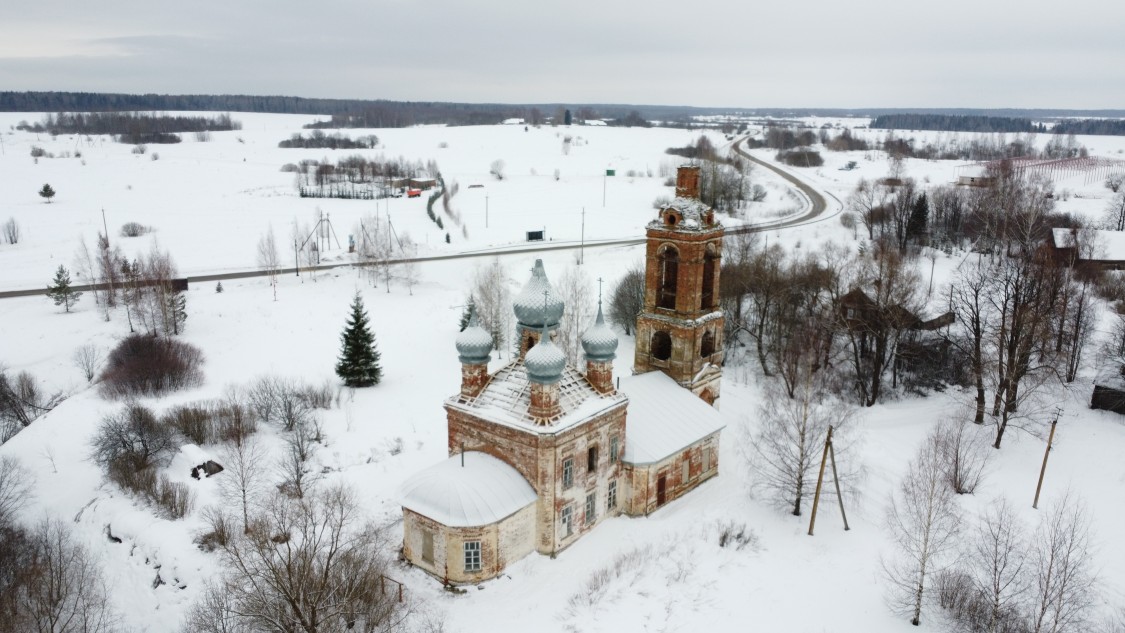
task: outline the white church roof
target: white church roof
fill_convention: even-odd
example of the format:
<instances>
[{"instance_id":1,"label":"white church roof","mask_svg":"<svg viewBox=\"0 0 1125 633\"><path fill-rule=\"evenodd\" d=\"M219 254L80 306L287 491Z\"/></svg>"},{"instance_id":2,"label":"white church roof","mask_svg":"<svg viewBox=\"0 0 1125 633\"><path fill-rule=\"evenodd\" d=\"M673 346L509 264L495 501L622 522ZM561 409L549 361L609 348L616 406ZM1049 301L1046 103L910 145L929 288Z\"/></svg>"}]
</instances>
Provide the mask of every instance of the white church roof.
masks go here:
<instances>
[{"instance_id":1,"label":"white church roof","mask_svg":"<svg viewBox=\"0 0 1125 633\"><path fill-rule=\"evenodd\" d=\"M630 399L626 420L626 437L623 461L634 464L648 464L658 462L684 449L702 439L722 429L725 425L719 412L690 391L662 372L654 371L622 378L620 388Z\"/></svg>"},{"instance_id":2,"label":"white church roof","mask_svg":"<svg viewBox=\"0 0 1125 633\"><path fill-rule=\"evenodd\" d=\"M537 499L536 493L520 473L505 462L482 452L466 451L462 467L462 454L455 455L410 477L401 486L400 495L402 506L449 527L476 527L495 523L534 503Z\"/></svg>"}]
</instances>

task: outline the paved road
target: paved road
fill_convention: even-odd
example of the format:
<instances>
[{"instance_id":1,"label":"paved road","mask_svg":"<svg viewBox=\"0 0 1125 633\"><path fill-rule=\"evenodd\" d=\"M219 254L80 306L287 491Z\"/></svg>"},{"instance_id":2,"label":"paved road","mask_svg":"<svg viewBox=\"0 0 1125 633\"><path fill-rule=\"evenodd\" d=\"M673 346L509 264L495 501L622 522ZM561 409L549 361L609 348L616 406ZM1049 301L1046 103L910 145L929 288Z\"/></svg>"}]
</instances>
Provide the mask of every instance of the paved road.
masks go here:
<instances>
[{"instance_id":1,"label":"paved road","mask_svg":"<svg viewBox=\"0 0 1125 633\"><path fill-rule=\"evenodd\" d=\"M733 142L732 149L747 159L778 174L801 192L808 200L810 208L807 212L796 217L773 222L728 229L728 233L750 233L804 225L824 220L823 214L827 208L827 202L820 193L794 175L771 164L755 158L741 148L743 139ZM425 262L490 257L513 254L524 254L583 248L598 248L644 244L643 235L624 238L585 241L584 246L572 241L547 244L523 244L515 246L484 249L450 254L398 259L395 263ZM189 276L188 284L266 276L267 272L260 270L239 271ZM45 294L47 288L0 291L0 299ZM342 262L315 266L310 270L321 271L354 266L356 262ZM281 270L281 274L297 274L297 268L290 267ZM90 291L95 285L81 285L74 288L80 291ZM302 268L300 272L306 272L311 268Z\"/></svg>"}]
</instances>

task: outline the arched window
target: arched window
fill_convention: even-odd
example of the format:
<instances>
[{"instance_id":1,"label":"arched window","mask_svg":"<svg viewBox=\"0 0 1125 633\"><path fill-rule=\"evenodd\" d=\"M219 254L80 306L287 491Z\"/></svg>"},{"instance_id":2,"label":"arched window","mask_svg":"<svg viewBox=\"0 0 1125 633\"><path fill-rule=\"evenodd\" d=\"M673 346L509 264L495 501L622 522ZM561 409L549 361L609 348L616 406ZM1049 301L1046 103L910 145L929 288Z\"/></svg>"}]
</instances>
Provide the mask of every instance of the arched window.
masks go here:
<instances>
[{"instance_id":1,"label":"arched window","mask_svg":"<svg viewBox=\"0 0 1125 633\"><path fill-rule=\"evenodd\" d=\"M702 278L702 289L700 297L700 310L706 310L715 307L716 302L715 291L716 274L719 260L719 255L713 245L709 245L705 254L704 259Z\"/></svg>"},{"instance_id":2,"label":"arched window","mask_svg":"<svg viewBox=\"0 0 1125 633\"><path fill-rule=\"evenodd\" d=\"M662 308L675 309L676 305L677 280L678 276L678 252L673 246L664 246L658 253L658 268L659 272L657 306Z\"/></svg>"},{"instance_id":3,"label":"arched window","mask_svg":"<svg viewBox=\"0 0 1125 633\"><path fill-rule=\"evenodd\" d=\"M658 360L667 360L671 357L672 349L672 341L669 333L665 331L658 331L653 334L651 341L651 353L654 358Z\"/></svg>"},{"instance_id":4,"label":"arched window","mask_svg":"<svg viewBox=\"0 0 1125 633\"><path fill-rule=\"evenodd\" d=\"M715 351L715 343L713 334L709 331L703 333L700 351L700 355L702 358L706 358L712 355Z\"/></svg>"}]
</instances>

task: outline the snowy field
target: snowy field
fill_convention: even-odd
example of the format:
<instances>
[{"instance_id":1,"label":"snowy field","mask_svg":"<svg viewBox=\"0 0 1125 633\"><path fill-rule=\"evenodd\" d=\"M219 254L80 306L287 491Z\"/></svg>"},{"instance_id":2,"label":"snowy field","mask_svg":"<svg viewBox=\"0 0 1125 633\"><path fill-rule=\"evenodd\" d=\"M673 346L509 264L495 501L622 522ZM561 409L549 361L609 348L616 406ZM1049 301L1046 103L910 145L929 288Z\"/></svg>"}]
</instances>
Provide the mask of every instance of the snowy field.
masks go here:
<instances>
[{"instance_id":1,"label":"snowy field","mask_svg":"<svg viewBox=\"0 0 1125 633\"><path fill-rule=\"evenodd\" d=\"M586 207L586 240L641 236L655 197L672 194L660 173L662 163L677 164L663 149L692 143L699 131L511 126L344 131L353 136L374 132L383 146L372 151L289 150L275 146L314 117L234 114L244 130L213 134L213 141L149 147L159 161L97 136L88 140L7 131L21 119L37 122L40 115L1 113L0 222L14 216L25 233L19 245L0 245L0 290L43 287L59 264L70 266L80 238L93 246L104 207L113 238L132 252L147 252L152 241L169 250L184 275L254 268L256 241L271 225L285 244L293 225L311 225L317 207L330 214L341 242L366 213L387 213L386 202L299 199L282 163L360 153L438 162L447 181L461 184L454 202L468 228L449 243L425 215L425 199L391 199L388 210L395 226L436 255L518 245L525 230L544 228L558 242L580 239L581 207ZM726 421L718 478L644 519L612 518L554 560L533 554L508 568L506 575L456 596L418 570L395 566L392 571L449 631L787 631L798 632L919 630L887 609L880 558L892 548L883 524L887 499L925 435L971 396L958 390L889 402L861 411L858 454L865 475L847 509L852 530L845 532L834 504L822 504L815 537L807 536L807 518L794 518L752 494L743 455L765 384L753 363L725 368L721 411ZM396 488L406 477L447 457L444 399L458 390L461 373L454 347L458 319L478 262L485 259L423 263L412 295L401 284L375 287L351 268L281 278L275 302L266 278L224 282L221 295L209 283L190 286L185 340L204 350L204 385L145 403L155 409L220 397L226 389L268 374L336 384L333 370L350 299L358 290L363 295L382 356L384 382L373 388L340 392L340 406L321 412L326 439L311 458L326 480L354 483L371 518L400 530ZM122 312L104 321L87 293L70 315L41 297L0 300L0 360L10 372L28 371L71 397L2 447L0 454L17 456L36 476L36 493L23 515L30 522L46 515L73 521L78 537L99 557L129 630L157 633L179 630L183 616L219 567L218 555L200 551L192 541L205 527L199 509L219 501L215 479L191 480L188 471L218 447L186 445L165 472L172 480L188 483L199 497L193 514L171 522L116 487L86 458L97 421L121 406L99 397L70 360L75 347L90 341L108 350L129 331ZM1063 411L1040 506L1049 506L1070 491L1085 499L1093 523L1102 612L1125 606L1125 541L1117 537L1125 520L1125 424L1117 414L1088 410L1094 362L1069 389L1051 394ZM957 499L967 520L1006 496L1031 529L1040 515L1030 506L1046 440L1038 428L1009 434L976 494ZM858 179L885 176L886 156L873 152L826 153L823 168L793 171L829 195L829 219L799 228L768 231L766 239L801 249L830 240L856 243L833 215ZM643 246L587 248L581 272L594 290L599 276L609 287L643 255ZM508 255L500 258L517 293L538 255L553 281L576 264L575 251ZM1110 194L1104 187L1078 178L1055 183L1074 192L1058 209L1096 217ZM770 190L766 201L729 223L767 221L792 204L781 181L759 167L752 177ZM909 160L905 175L933 185L953 181L959 164ZM757 542L740 550L718 547L719 527L732 523L753 530ZM1078 137L1096 155L1118 157L1125 138ZM125 241L115 229L129 220L153 226L154 234ZM943 285L965 253L937 259L934 285ZM615 372L629 374L634 344L622 334ZM935 609L929 609L920 630L945 631ZM507 177L499 183L487 173L492 160L505 160ZM59 193L50 205L35 194L45 182ZM33 144L57 155L34 162L28 155ZM264 425L261 432L270 446L280 446L280 434ZM565 154L560 149L566 133L582 141ZM855 159L858 170L837 169ZM106 539L107 526L122 543Z\"/></svg>"}]
</instances>

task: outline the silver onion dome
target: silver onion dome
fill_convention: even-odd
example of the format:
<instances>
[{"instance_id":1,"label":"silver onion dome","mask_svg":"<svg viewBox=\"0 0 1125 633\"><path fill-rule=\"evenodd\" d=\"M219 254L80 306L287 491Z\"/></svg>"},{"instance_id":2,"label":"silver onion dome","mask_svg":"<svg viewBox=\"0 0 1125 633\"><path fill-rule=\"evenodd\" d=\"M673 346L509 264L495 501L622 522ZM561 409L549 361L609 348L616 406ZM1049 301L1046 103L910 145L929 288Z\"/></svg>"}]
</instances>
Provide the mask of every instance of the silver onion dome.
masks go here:
<instances>
[{"instance_id":1,"label":"silver onion dome","mask_svg":"<svg viewBox=\"0 0 1125 633\"><path fill-rule=\"evenodd\" d=\"M602 362L613 360L619 343L617 335L605 322L600 300L595 324L582 333L581 341L586 359L591 361Z\"/></svg>"},{"instance_id":2,"label":"silver onion dome","mask_svg":"<svg viewBox=\"0 0 1125 633\"><path fill-rule=\"evenodd\" d=\"M537 258L530 279L515 299L513 306L513 310L520 324L527 327L538 328L545 326L552 328L557 326L564 312L565 307L562 299L555 291L546 276L542 260Z\"/></svg>"},{"instance_id":3,"label":"silver onion dome","mask_svg":"<svg viewBox=\"0 0 1125 633\"><path fill-rule=\"evenodd\" d=\"M483 328L479 325L475 311L472 310L469 321L466 327L456 338L456 347L461 362L467 364L479 364L488 362L493 346L492 336Z\"/></svg>"}]
</instances>

